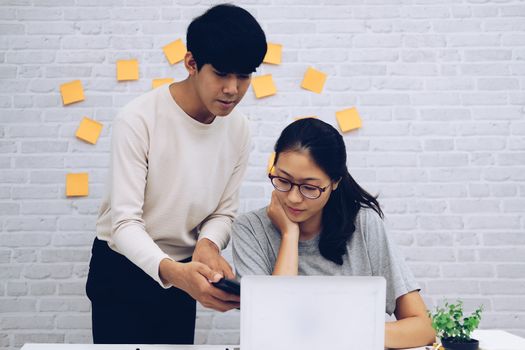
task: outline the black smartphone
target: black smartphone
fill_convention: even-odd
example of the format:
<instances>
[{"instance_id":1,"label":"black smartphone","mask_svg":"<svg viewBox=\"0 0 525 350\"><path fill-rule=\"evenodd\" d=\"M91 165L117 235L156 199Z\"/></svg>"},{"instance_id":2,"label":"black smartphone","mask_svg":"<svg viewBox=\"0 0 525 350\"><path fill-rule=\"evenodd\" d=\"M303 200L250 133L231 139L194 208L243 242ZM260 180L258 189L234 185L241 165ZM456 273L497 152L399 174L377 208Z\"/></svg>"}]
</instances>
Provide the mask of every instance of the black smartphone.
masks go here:
<instances>
[{"instance_id":1,"label":"black smartphone","mask_svg":"<svg viewBox=\"0 0 525 350\"><path fill-rule=\"evenodd\" d=\"M216 282L212 283L214 287L218 288L226 292L237 295L240 295L240 284L238 281L224 278L223 278Z\"/></svg>"}]
</instances>

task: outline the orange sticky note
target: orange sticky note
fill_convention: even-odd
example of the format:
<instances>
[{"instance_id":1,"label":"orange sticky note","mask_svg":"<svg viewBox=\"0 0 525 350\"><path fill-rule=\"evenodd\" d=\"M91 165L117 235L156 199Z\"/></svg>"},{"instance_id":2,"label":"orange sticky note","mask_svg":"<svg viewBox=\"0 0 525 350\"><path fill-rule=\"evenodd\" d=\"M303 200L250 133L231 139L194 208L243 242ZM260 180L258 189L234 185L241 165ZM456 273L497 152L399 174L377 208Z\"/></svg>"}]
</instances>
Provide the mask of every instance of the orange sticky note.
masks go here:
<instances>
[{"instance_id":1,"label":"orange sticky note","mask_svg":"<svg viewBox=\"0 0 525 350\"><path fill-rule=\"evenodd\" d=\"M63 104L66 105L84 100L84 94L82 84L80 80L76 80L60 85L60 91L62 96Z\"/></svg>"},{"instance_id":2,"label":"orange sticky note","mask_svg":"<svg viewBox=\"0 0 525 350\"><path fill-rule=\"evenodd\" d=\"M267 168L267 172L270 173L271 170L274 165L275 156L275 152L272 152L268 160Z\"/></svg>"},{"instance_id":3,"label":"orange sticky note","mask_svg":"<svg viewBox=\"0 0 525 350\"><path fill-rule=\"evenodd\" d=\"M353 108L351 108L336 112L336 118L338 122L340 128L342 132L345 132L362 127L362 122L357 110L354 106Z\"/></svg>"},{"instance_id":4,"label":"orange sticky note","mask_svg":"<svg viewBox=\"0 0 525 350\"><path fill-rule=\"evenodd\" d=\"M301 117L296 117L293 119L297 120L311 118L319 118L316 116L299 116Z\"/></svg>"},{"instance_id":5,"label":"orange sticky note","mask_svg":"<svg viewBox=\"0 0 525 350\"><path fill-rule=\"evenodd\" d=\"M180 38L177 40L172 42L168 44L163 47L163 51L169 63L172 64L176 63L184 59L185 55L187 51L186 47Z\"/></svg>"},{"instance_id":6,"label":"orange sticky note","mask_svg":"<svg viewBox=\"0 0 525 350\"><path fill-rule=\"evenodd\" d=\"M256 98L260 98L273 95L277 92L277 90L273 81L272 74L267 75L259 76L252 78L252 82L251 82Z\"/></svg>"},{"instance_id":7,"label":"orange sticky note","mask_svg":"<svg viewBox=\"0 0 525 350\"><path fill-rule=\"evenodd\" d=\"M273 64L277 64L275 65L281 64L282 54L282 46L283 45L279 44L268 43L267 46L267 52L263 60L264 63Z\"/></svg>"},{"instance_id":8,"label":"orange sticky note","mask_svg":"<svg viewBox=\"0 0 525 350\"><path fill-rule=\"evenodd\" d=\"M75 136L80 139L92 144L96 144L97 141L102 129L103 125L96 121L86 117L84 117L81 122L76 132Z\"/></svg>"},{"instance_id":9,"label":"orange sticky note","mask_svg":"<svg viewBox=\"0 0 525 350\"><path fill-rule=\"evenodd\" d=\"M301 86L302 88L318 93L318 94L322 92L327 77L326 74L313 68L309 67L305 73Z\"/></svg>"},{"instance_id":10,"label":"orange sticky note","mask_svg":"<svg viewBox=\"0 0 525 350\"><path fill-rule=\"evenodd\" d=\"M139 80L139 67L138 60L134 59L129 60L117 60L117 80L120 81Z\"/></svg>"},{"instance_id":11,"label":"orange sticky note","mask_svg":"<svg viewBox=\"0 0 525 350\"><path fill-rule=\"evenodd\" d=\"M70 173L66 175L66 197L77 196L87 196L89 191L88 190L88 173Z\"/></svg>"},{"instance_id":12,"label":"orange sticky note","mask_svg":"<svg viewBox=\"0 0 525 350\"><path fill-rule=\"evenodd\" d=\"M152 84L152 89L156 88L165 84L170 84L175 80L172 78L159 78L157 79L153 79Z\"/></svg>"}]
</instances>

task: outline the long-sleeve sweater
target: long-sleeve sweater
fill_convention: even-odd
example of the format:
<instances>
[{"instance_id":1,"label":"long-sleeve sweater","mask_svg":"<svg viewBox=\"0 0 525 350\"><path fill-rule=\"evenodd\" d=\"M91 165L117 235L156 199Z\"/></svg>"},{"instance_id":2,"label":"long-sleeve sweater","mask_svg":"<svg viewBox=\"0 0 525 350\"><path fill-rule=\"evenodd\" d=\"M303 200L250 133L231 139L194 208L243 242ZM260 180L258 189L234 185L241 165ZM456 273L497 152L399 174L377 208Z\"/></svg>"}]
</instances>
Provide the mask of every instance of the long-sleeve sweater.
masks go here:
<instances>
[{"instance_id":1,"label":"long-sleeve sweater","mask_svg":"<svg viewBox=\"0 0 525 350\"><path fill-rule=\"evenodd\" d=\"M159 276L159 263L165 258L180 260L190 257L198 240L204 238L211 240L221 249L225 248L229 241L232 222L238 207L238 194L243 175L247 166L250 144L248 123L244 116L235 110L228 116L218 117L210 124L203 124L193 119L180 108L170 94L169 85L165 85L134 99L123 108L114 121L112 132L110 178L106 195L100 208L97 224L97 237L108 242L111 249L125 256L165 288L171 287L163 284Z\"/></svg>"}]
</instances>

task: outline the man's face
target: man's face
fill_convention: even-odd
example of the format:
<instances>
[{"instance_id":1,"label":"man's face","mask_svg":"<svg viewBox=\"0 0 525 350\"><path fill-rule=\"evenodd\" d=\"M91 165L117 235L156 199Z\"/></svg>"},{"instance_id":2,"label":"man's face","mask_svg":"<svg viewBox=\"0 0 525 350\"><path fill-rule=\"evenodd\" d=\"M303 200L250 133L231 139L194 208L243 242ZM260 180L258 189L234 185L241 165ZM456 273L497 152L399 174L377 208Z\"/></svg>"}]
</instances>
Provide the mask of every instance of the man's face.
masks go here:
<instances>
[{"instance_id":1,"label":"man's face","mask_svg":"<svg viewBox=\"0 0 525 350\"><path fill-rule=\"evenodd\" d=\"M213 115L218 116L225 116L231 113L233 109L243 98L251 82L251 74L246 74L224 73L217 70L210 64L204 64L200 70L195 72L195 86L203 106Z\"/></svg>"}]
</instances>

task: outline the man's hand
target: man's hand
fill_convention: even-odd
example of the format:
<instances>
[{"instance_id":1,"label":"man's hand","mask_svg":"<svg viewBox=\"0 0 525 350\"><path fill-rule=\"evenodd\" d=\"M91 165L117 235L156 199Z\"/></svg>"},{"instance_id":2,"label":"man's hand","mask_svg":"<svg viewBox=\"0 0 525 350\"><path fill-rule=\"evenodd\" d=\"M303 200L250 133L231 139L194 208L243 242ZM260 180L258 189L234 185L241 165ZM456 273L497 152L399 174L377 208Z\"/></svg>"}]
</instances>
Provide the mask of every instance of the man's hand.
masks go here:
<instances>
[{"instance_id":1,"label":"man's hand","mask_svg":"<svg viewBox=\"0 0 525 350\"><path fill-rule=\"evenodd\" d=\"M205 265L199 262L180 263L167 259L163 259L159 266L159 274L162 280L172 284L176 287L183 290L205 307L224 312L240 306L240 297L225 292L212 286L211 282L218 282L222 276Z\"/></svg>"},{"instance_id":2,"label":"man's hand","mask_svg":"<svg viewBox=\"0 0 525 350\"><path fill-rule=\"evenodd\" d=\"M232 280L235 276L231 267L225 259L220 255L220 251L218 247L209 239L203 238L197 242L193 255L192 261L202 263L206 265L211 269L221 275L221 277L225 277Z\"/></svg>"}]
</instances>

